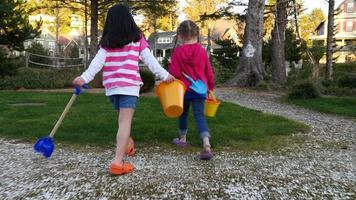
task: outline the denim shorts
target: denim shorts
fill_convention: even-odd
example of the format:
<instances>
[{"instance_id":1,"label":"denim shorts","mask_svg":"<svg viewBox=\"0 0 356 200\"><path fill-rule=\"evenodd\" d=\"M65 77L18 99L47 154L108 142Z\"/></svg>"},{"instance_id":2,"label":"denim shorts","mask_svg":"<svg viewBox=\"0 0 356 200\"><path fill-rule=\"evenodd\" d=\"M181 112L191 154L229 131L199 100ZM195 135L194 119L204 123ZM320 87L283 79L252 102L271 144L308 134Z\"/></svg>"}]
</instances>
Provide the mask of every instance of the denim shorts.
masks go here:
<instances>
[{"instance_id":1,"label":"denim shorts","mask_svg":"<svg viewBox=\"0 0 356 200\"><path fill-rule=\"evenodd\" d=\"M119 110L121 108L131 108L135 109L137 104L138 98L137 96L123 95L110 95L109 98L113 106L116 110Z\"/></svg>"}]
</instances>

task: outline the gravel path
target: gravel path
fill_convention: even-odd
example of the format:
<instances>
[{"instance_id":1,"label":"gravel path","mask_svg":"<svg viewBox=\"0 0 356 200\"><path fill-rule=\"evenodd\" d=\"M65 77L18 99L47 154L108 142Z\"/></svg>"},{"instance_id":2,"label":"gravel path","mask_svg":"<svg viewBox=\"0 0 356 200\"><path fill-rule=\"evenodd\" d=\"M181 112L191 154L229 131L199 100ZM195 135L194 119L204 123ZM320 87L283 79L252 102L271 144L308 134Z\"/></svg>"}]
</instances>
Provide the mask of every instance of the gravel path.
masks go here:
<instances>
[{"instance_id":1,"label":"gravel path","mask_svg":"<svg viewBox=\"0 0 356 200\"><path fill-rule=\"evenodd\" d=\"M277 103L278 95L274 94L243 92L232 92L221 88L218 92L219 98L265 112L283 116L309 124L313 128L308 135L305 143L299 146L290 146L275 153L256 152L248 154L241 152L218 152L216 156L212 161L206 162L199 161L196 157L197 153L179 150L171 151L154 146L144 149L138 149L137 156L128 159L135 164L136 170L133 174L118 177L108 176L106 169L113 155L111 150L88 147L78 148L59 145L51 159L46 160L33 153L31 144L22 143L0 139L0 199L356 199L356 121L301 109L293 106Z\"/></svg>"}]
</instances>

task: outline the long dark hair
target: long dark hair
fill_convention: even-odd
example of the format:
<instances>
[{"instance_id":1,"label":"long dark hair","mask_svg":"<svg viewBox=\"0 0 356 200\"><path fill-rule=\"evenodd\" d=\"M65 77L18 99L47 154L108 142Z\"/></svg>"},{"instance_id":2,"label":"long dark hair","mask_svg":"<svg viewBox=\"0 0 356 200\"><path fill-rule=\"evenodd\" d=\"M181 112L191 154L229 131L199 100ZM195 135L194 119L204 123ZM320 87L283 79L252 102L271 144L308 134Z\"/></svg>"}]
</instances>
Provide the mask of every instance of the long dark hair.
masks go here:
<instances>
[{"instance_id":1,"label":"long dark hair","mask_svg":"<svg viewBox=\"0 0 356 200\"><path fill-rule=\"evenodd\" d=\"M124 5L118 4L111 7L108 11L104 27L103 34L99 44L102 47L111 49L116 48L120 48L132 42L136 42L143 36L141 31L135 22L130 12L129 8Z\"/></svg>"},{"instance_id":2,"label":"long dark hair","mask_svg":"<svg viewBox=\"0 0 356 200\"><path fill-rule=\"evenodd\" d=\"M177 36L176 34L174 49L177 45L178 39L178 34L182 39L187 40L188 40L194 37L197 37L199 43L200 39L199 27L192 21L190 20L184 20L186 21L181 22L178 28L177 29Z\"/></svg>"}]
</instances>

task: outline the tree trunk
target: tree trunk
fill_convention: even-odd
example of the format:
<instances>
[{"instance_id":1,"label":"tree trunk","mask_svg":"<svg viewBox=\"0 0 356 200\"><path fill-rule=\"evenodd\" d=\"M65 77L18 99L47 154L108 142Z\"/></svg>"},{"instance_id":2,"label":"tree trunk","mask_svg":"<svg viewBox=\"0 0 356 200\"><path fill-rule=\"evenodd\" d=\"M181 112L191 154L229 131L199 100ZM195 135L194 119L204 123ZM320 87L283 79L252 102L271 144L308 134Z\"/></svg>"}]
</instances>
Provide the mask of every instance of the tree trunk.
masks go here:
<instances>
[{"instance_id":1,"label":"tree trunk","mask_svg":"<svg viewBox=\"0 0 356 200\"><path fill-rule=\"evenodd\" d=\"M91 20L90 39L90 62L95 56L97 51L98 41L98 0L91 0L90 8L91 10Z\"/></svg>"},{"instance_id":2,"label":"tree trunk","mask_svg":"<svg viewBox=\"0 0 356 200\"><path fill-rule=\"evenodd\" d=\"M286 78L285 55L285 34L287 22L287 12L288 2L284 0L277 0L276 5L276 9L275 24L272 33L272 49L271 53L272 75L272 81L276 84L283 84L286 82Z\"/></svg>"},{"instance_id":3,"label":"tree trunk","mask_svg":"<svg viewBox=\"0 0 356 200\"><path fill-rule=\"evenodd\" d=\"M327 79L332 80L333 70L333 56L334 30L334 8L335 0L329 0L328 22L327 31L327 52L326 71Z\"/></svg>"},{"instance_id":4,"label":"tree trunk","mask_svg":"<svg viewBox=\"0 0 356 200\"><path fill-rule=\"evenodd\" d=\"M244 87L249 86L255 86L259 81L263 80L265 73L264 68L262 64L262 54L263 32L264 8L265 4L265 0L250 0L248 6L248 10L244 35L243 49L240 62L240 66L237 71L234 77L227 82L228 85L233 86L240 86Z\"/></svg>"}]
</instances>

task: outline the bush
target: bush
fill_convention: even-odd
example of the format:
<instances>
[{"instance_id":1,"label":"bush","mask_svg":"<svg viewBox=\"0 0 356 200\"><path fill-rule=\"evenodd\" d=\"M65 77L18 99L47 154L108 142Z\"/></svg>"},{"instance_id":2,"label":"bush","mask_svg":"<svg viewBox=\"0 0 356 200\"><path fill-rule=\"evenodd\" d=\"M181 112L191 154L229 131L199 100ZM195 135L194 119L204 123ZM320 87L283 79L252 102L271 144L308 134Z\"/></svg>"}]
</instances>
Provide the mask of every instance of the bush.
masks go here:
<instances>
[{"instance_id":1,"label":"bush","mask_svg":"<svg viewBox=\"0 0 356 200\"><path fill-rule=\"evenodd\" d=\"M305 81L310 79L312 77L313 67L311 64L307 63L304 63L301 69L293 68L292 69L289 73L288 77L287 78L287 85L290 87L294 86L297 83L301 81Z\"/></svg>"},{"instance_id":2,"label":"bush","mask_svg":"<svg viewBox=\"0 0 356 200\"><path fill-rule=\"evenodd\" d=\"M268 82L264 81L259 81L256 86L257 91L258 90L265 91L270 91L270 86Z\"/></svg>"},{"instance_id":3,"label":"bush","mask_svg":"<svg viewBox=\"0 0 356 200\"><path fill-rule=\"evenodd\" d=\"M215 82L218 84L222 84L226 82L228 80L233 76L237 66L238 66L238 61L235 61L235 64L233 64L235 68L231 67L233 66L226 67L220 64L217 60L218 59L212 58L212 67L214 72L215 78Z\"/></svg>"},{"instance_id":4,"label":"bush","mask_svg":"<svg viewBox=\"0 0 356 200\"><path fill-rule=\"evenodd\" d=\"M323 94L338 96L356 96L356 88L340 88L336 86L331 86L324 89Z\"/></svg>"},{"instance_id":5,"label":"bush","mask_svg":"<svg viewBox=\"0 0 356 200\"><path fill-rule=\"evenodd\" d=\"M80 68L51 69L24 68L19 68L17 76L7 76L0 80L0 89L17 89L21 88L32 89L46 89L63 88L72 87L72 80L81 73L82 69Z\"/></svg>"},{"instance_id":6,"label":"bush","mask_svg":"<svg viewBox=\"0 0 356 200\"><path fill-rule=\"evenodd\" d=\"M153 73L148 70L144 69L141 69L140 71L140 75L142 80L144 84L141 88L140 91L140 93L149 92L154 88L155 84L155 77Z\"/></svg>"},{"instance_id":7,"label":"bush","mask_svg":"<svg viewBox=\"0 0 356 200\"><path fill-rule=\"evenodd\" d=\"M337 83L338 87L343 88L356 88L356 77L354 77L345 75L340 77L339 77L337 81Z\"/></svg>"},{"instance_id":8,"label":"bush","mask_svg":"<svg viewBox=\"0 0 356 200\"><path fill-rule=\"evenodd\" d=\"M8 58L7 58L5 53L0 49L0 77L11 76L16 74L17 72L17 67L14 59Z\"/></svg>"},{"instance_id":9,"label":"bush","mask_svg":"<svg viewBox=\"0 0 356 200\"><path fill-rule=\"evenodd\" d=\"M292 87L288 93L288 99L308 99L320 97L320 93L314 84L308 81L301 81L303 82L299 82L292 86Z\"/></svg>"},{"instance_id":10,"label":"bush","mask_svg":"<svg viewBox=\"0 0 356 200\"><path fill-rule=\"evenodd\" d=\"M343 63L339 63L334 65L334 70L336 74L340 72L349 73L356 73L356 63L351 64Z\"/></svg>"},{"instance_id":11,"label":"bush","mask_svg":"<svg viewBox=\"0 0 356 200\"><path fill-rule=\"evenodd\" d=\"M29 48L25 50L27 50L27 52L34 54L42 55L43 56L39 56L35 55L30 56L30 60L33 62L42 64L47 65L45 64L51 65L53 64L51 58L45 57L41 57L44 56L50 56L49 50L43 47L43 45L39 43L35 42L33 42ZM29 67L45 68L44 66L32 63L29 63Z\"/></svg>"}]
</instances>

